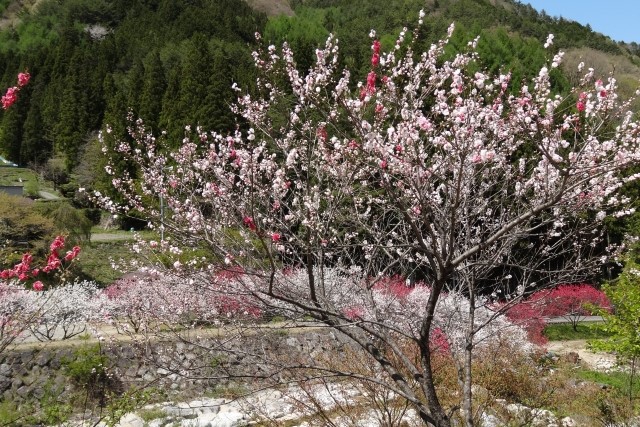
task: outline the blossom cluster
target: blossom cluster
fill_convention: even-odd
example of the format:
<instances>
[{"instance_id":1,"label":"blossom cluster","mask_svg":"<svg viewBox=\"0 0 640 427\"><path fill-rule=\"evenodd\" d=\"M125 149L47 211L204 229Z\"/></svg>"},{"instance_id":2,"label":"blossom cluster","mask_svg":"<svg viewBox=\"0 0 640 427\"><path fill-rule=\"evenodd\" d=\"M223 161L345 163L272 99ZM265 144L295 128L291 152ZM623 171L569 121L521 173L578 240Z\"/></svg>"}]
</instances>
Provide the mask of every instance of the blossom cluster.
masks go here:
<instances>
[{"instance_id":1,"label":"blossom cluster","mask_svg":"<svg viewBox=\"0 0 640 427\"><path fill-rule=\"evenodd\" d=\"M220 322L243 319L247 320L259 318L262 313L259 302L247 295L229 292L228 282L233 276L225 275L213 277L203 276L199 278L191 277L187 279L178 275L169 275L154 271L148 271L118 280L104 290L105 302L105 310L108 320L120 329L137 333L158 325L181 326L189 327L200 324L215 324Z\"/></svg>"},{"instance_id":2,"label":"blossom cluster","mask_svg":"<svg viewBox=\"0 0 640 427\"><path fill-rule=\"evenodd\" d=\"M0 279L7 280L15 278L21 281L37 278L40 273L50 273L60 269L63 265L63 261L70 262L74 260L79 254L81 249L79 246L75 246L70 250L63 254L62 251L65 245L65 240L64 236L58 235L50 245L50 251L45 265L37 267L32 267L33 257L30 253L25 253L22 257L21 262L15 265L13 268L0 271ZM33 284L33 289L37 291L41 291L45 288L41 280L36 280Z\"/></svg>"},{"instance_id":3,"label":"blossom cluster","mask_svg":"<svg viewBox=\"0 0 640 427\"><path fill-rule=\"evenodd\" d=\"M420 335L422 315L432 288L422 283L411 284L399 276L366 277L359 269L332 267L314 270L313 280L323 289L322 306L330 308L330 314L348 319L351 323L378 332L381 327L417 339ZM459 292L449 292L439 300L434 317L434 324L430 338L434 346L451 353L455 357L461 358L467 343L467 330L470 324L474 329L472 346L479 349L489 348L503 340L518 343L525 352L535 351L536 347L528 340L526 328L501 315L500 308L490 298L475 298L474 316L471 320L469 306L472 302ZM295 304L288 303L266 296L267 283L263 278L240 275L232 278L231 288L243 289L264 295L261 300L270 311L289 316L304 315ZM274 292L288 296L293 300L304 300L309 288L309 277L306 269L288 269L278 273L275 281L277 286Z\"/></svg>"},{"instance_id":4,"label":"blossom cluster","mask_svg":"<svg viewBox=\"0 0 640 427\"><path fill-rule=\"evenodd\" d=\"M106 304L106 297L98 288L96 282L86 281L68 282L41 292L25 291L23 299L24 306L22 310L35 311L37 321L29 322L28 327L31 334L41 341L70 338L86 331L87 324L104 321Z\"/></svg>"},{"instance_id":5,"label":"blossom cluster","mask_svg":"<svg viewBox=\"0 0 640 427\"><path fill-rule=\"evenodd\" d=\"M18 79L17 86L9 87L4 95L1 97L0 101L4 110L6 110L12 106L17 100L19 91L28 83L31 77L28 72L22 72L18 74L17 81Z\"/></svg>"}]
</instances>

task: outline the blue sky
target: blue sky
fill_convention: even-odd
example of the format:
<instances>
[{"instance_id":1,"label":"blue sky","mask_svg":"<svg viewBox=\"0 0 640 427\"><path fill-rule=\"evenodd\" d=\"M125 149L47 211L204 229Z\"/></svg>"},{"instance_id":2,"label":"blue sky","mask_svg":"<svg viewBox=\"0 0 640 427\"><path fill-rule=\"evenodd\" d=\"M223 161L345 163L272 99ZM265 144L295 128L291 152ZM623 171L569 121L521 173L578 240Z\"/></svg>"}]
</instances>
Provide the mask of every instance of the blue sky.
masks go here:
<instances>
[{"instance_id":1,"label":"blue sky","mask_svg":"<svg viewBox=\"0 0 640 427\"><path fill-rule=\"evenodd\" d=\"M537 11L544 9L549 16L559 16L576 21L584 25L589 24L593 30L609 36L616 41L635 42L640 43L640 0L543 0L520 0L524 4L530 3Z\"/></svg>"}]
</instances>

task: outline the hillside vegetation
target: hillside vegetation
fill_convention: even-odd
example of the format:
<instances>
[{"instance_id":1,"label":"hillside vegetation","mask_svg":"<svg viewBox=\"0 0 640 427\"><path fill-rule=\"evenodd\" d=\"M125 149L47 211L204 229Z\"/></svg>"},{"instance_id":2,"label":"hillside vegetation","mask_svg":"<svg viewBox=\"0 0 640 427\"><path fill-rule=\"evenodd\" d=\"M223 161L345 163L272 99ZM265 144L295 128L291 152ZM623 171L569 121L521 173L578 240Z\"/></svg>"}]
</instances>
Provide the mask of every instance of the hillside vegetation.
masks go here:
<instances>
[{"instance_id":1,"label":"hillside vegetation","mask_svg":"<svg viewBox=\"0 0 640 427\"><path fill-rule=\"evenodd\" d=\"M312 64L315 48L323 43L329 33L335 33L340 41L342 65L349 67L355 80L364 80L369 69L371 42L367 34L374 27L384 49L391 49L401 28L414 25L419 8L427 8L421 36L425 47L442 36L452 21L457 27L448 50L450 55L466 47L468 41L479 35L480 69L511 71L515 91L519 82L537 72L550 55L541 45L549 33L555 33L554 48L567 50L565 71L553 70L554 91L565 92L575 75L576 64L582 61L603 73L616 72L624 94L632 93L640 76L637 43L618 43L576 22L550 16L518 1L506 0L330 0L182 0L4 0L0 2L0 84L4 87L14 86L16 73L28 69L33 79L11 111L0 111L0 154L19 164L41 169L61 164L65 170L65 193L80 207L85 207L81 198L72 196L75 188L84 187L108 191L109 185L96 136L98 131L109 128L107 145L127 137L128 116L142 119L155 133L166 132L160 143L173 148L183 139L187 123L223 133L239 125L229 109L235 98L232 83L252 92L256 80L250 53L256 46L254 32L262 33L266 44L288 41L295 51L298 68L305 70Z\"/></svg>"}]
</instances>

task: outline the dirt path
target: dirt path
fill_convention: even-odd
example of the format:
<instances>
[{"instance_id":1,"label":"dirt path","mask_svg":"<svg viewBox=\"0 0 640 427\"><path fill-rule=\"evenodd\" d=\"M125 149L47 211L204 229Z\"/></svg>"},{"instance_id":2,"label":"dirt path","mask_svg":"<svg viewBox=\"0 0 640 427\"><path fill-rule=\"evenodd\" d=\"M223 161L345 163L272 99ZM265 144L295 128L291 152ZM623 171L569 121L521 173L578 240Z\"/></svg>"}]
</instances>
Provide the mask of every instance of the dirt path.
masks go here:
<instances>
[{"instance_id":1,"label":"dirt path","mask_svg":"<svg viewBox=\"0 0 640 427\"><path fill-rule=\"evenodd\" d=\"M587 348L587 340L572 340L568 341L550 341L546 346L548 350L557 354L562 355L572 352L577 353L581 361L591 368L596 369L600 369L608 365L615 365L616 358L612 354L601 352L593 352Z\"/></svg>"}]
</instances>

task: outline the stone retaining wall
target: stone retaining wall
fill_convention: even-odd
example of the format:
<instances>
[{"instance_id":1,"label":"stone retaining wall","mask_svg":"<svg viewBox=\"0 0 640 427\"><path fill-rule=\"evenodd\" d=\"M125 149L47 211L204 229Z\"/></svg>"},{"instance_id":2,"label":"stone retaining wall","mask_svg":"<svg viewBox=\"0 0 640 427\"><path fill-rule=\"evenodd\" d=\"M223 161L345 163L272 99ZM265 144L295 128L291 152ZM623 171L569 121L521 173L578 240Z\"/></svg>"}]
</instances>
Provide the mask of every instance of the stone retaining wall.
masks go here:
<instances>
[{"instance_id":1,"label":"stone retaining wall","mask_svg":"<svg viewBox=\"0 0 640 427\"><path fill-rule=\"evenodd\" d=\"M78 349L84 346L98 346L107 359L106 371L109 375L109 386L121 392L131 387L150 386L165 390L169 396L185 395L196 396L209 392L216 387L224 387L229 381L251 383L276 384L284 380L287 372L283 367L290 361L305 362L327 353L338 354L343 345L349 345L347 338L325 330L290 333L267 330L235 338L177 338L144 342L87 342L75 341L66 345L57 341L53 345L41 344L8 352L0 357L0 395L2 399L17 402L40 399L47 394L63 399L78 390L79 385L70 378L66 363L78 357ZM274 366L273 360L283 362Z\"/></svg>"}]
</instances>

